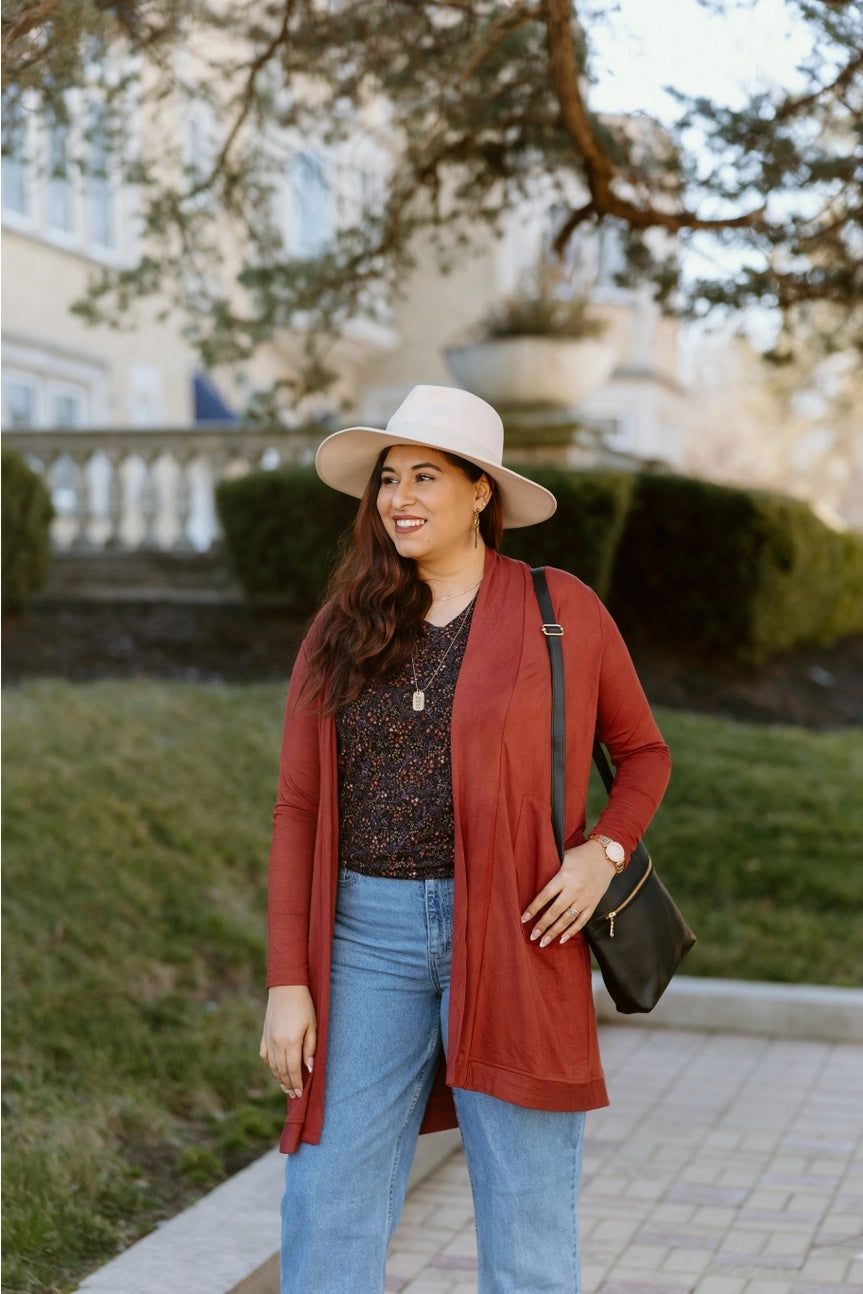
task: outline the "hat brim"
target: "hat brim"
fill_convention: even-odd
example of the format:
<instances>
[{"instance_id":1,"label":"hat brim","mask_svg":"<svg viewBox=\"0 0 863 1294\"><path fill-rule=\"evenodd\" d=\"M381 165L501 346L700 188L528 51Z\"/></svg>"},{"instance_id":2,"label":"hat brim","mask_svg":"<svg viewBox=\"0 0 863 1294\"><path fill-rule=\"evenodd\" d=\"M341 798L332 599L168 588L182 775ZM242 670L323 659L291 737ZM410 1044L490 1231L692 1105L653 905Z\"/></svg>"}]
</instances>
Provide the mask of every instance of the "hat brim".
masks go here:
<instances>
[{"instance_id":1,"label":"hat brim","mask_svg":"<svg viewBox=\"0 0 863 1294\"><path fill-rule=\"evenodd\" d=\"M456 447L435 445L433 440L415 442L411 439L399 437L398 432L363 426L357 426L334 432L322 442L317 451L315 461L316 470L322 481L333 488L358 498L362 497L380 453L387 447L400 444L421 443L440 452L455 454L473 463L487 473L498 485L502 507L503 524L506 529L523 527L539 523L551 517L557 508L556 497L546 488L511 470L468 453L460 453Z\"/></svg>"}]
</instances>

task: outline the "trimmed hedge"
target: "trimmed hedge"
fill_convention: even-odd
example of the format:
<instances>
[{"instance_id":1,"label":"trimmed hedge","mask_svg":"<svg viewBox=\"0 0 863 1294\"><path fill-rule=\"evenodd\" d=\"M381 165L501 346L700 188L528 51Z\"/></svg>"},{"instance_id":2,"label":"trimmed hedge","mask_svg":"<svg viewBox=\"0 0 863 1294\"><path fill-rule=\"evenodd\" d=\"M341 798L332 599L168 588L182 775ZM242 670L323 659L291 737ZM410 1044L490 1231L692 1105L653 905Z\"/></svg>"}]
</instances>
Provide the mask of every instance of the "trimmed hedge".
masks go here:
<instances>
[{"instance_id":1,"label":"trimmed hedge","mask_svg":"<svg viewBox=\"0 0 863 1294\"><path fill-rule=\"evenodd\" d=\"M531 563L557 566L577 574L606 600L628 639L674 645L676 652L761 662L803 645L824 645L863 632L863 534L835 531L820 521L806 503L783 496L717 485L685 477L543 468L520 469L553 491L559 500L558 512L547 523L506 533L503 552ZM319 602L338 552L338 543L354 519L357 502L322 485L311 466L256 473L217 487L217 506L233 568L249 597L278 601L302 615L310 615Z\"/></svg>"},{"instance_id":2,"label":"trimmed hedge","mask_svg":"<svg viewBox=\"0 0 863 1294\"><path fill-rule=\"evenodd\" d=\"M835 531L819 520L805 502L780 495L722 486L679 476L639 475L613 573L611 607L625 634L696 651L758 663L802 645L824 645L863 632L863 534Z\"/></svg>"},{"instance_id":3,"label":"trimmed hedge","mask_svg":"<svg viewBox=\"0 0 863 1294\"><path fill-rule=\"evenodd\" d=\"M339 551L339 538L346 534L356 514L357 501L323 485L311 466L255 472L236 480L219 482L216 492L217 509L232 567L247 594L254 599L280 602L306 615L318 604ZM558 498L558 510L547 523L506 534L502 551L535 565L548 564L571 570L605 597L608 592L617 544L626 519L634 478L621 473L575 472L553 469L521 469L551 490Z\"/></svg>"},{"instance_id":4,"label":"trimmed hedge","mask_svg":"<svg viewBox=\"0 0 863 1294\"><path fill-rule=\"evenodd\" d=\"M304 616L311 614L318 605L337 556L340 538L352 525L359 502L322 484L312 466L253 472L236 480L220 482L216 489L216 506L231 566L249 598L277 602Z\"/></svg>"},{"instance_id":5,"label":"trimmed hedge","mask_svg":"<svg viewBox=\"0 0 863 1294\"><path fill-rule=\"evenodd\" d=\"M592 587L603 600L609 596L617 549L626 521L636 479L631 474L597 471L577 471L547 468L517 467L519 471L551 490L558 500L557 512L548 520L540 525L505 532L502 552L533 565L551 565L570 571Z\"/></svg>"},{"instance_id":6,"label":"trimmed hedge","mask_svg":"<svg viewBox=\"0 0 863 1294\"><path fill-rule=\"evenodd\" d=\"M2 451L2 578L2 605L4 610L19 611L25 608L30 599L45 583L51 562L51 527L54 511L49 492L40 476L30 468L19 454L5 447Z\"/></svg>"}]
</instances>

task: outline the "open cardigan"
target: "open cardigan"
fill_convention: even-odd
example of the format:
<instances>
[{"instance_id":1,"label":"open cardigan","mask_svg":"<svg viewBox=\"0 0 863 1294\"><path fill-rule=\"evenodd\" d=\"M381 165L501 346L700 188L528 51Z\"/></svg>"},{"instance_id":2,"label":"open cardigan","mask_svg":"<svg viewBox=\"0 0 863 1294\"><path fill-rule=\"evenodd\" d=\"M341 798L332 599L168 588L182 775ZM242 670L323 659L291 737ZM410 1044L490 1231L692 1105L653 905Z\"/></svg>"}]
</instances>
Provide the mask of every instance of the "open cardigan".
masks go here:
<instances>
[{"instance_id":1,"label":"open cardigan","mask_svg":"<svg viewBox=\"0 0 863 1294\"><path fill-rule=\"evenodd\" d=\"M421 1131L432 1131L457 1125L450 1087L481 1091L515 1104L547 1110L581 1110L608 1104L593 1007L588 949L582 936L540 949L519 919L523 910L559 868L550 809L550 668L541 618L528 566L489 551L453 703L451 741L455 839L454 913L448 1060L440 1065ZM304 690L308 638L299 651L288 695L270 861L268 985L308 984L317 1012L319 1049L302 1097L290 1100L280 1149L290 1153L301 1141L318 1142L323 1122L330 965L338 871L337 753L335 723ZM593 829L621 842L629 856L664 794L670 770L669 756L616 625L594 592L568 573L548 568L547 576L557 619L563 627L566 689L566 847L586 839L586 799L594 731L607 746L617 772L612 795Z\"/></svg>"}]
</instances>

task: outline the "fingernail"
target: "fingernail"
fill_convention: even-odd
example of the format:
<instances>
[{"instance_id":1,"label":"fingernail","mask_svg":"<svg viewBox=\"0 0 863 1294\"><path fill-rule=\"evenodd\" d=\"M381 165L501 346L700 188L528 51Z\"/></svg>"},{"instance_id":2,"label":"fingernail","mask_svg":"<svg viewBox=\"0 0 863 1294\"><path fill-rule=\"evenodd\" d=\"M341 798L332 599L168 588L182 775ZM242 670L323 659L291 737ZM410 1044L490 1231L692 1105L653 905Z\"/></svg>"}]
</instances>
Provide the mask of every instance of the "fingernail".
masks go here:
<instances>
[{"instance_id":1,"label":"fingernail","mask_svg":"<svg viewBox=\"0 0 863 1294\"><path fill-rule=\"evenodd\" d=\"M540 932L539 930L532 931L530 936L530 940L533 941L539 938Z\"/></svg>"},{"instance_id":2,"label":"fingernail","mask_svg":"<svg viewBox=\"0 0 863 1294\"><path fill-rule=\"evenodd\" d=\"M524 913L521 917L522 924L526 923L530 918L529 913Z\"/></svg>"},{"instance_id":3,"label":"fingernail","mask_svg":"<svg viewBox=\"0 0 863 1294\"><path fill-rule=\"evenodd\" d=\"M551 941L550 936L544 936L540 941L539 946L542 948L546 947Z\"/></svg>"},{"instance_id":4,"label":"fingernail","mask_svg":"<svg viewBox=\"0 0 863 1294\"><path fill-rule=\"evenodd\" d=\"M312 1074L314 1062L314 1057L308 1059L306 1063L307 1065L308 1072Z\"/></svg>"},{"instance_id":5,"label":"fingernail","mask_svg":"<svg viewBox=\"0 0 863 1294\"><path fill-rule=\"evenodd\" d=\"M302 1095L302 1089L295 1089L292 1095L296 1098L300 1098Z\"/></svg>"},{"instance_id":6,"label":"fingernail","mask_svg":"<svg viewBox=\"0 0 863 1294\"><path fill-rule=\"evenodd\" d=\"M568 940L570 936L568 935L563 935L561 938L560 943L561 945L565 944Z\"/></svg>"}]
</instances>

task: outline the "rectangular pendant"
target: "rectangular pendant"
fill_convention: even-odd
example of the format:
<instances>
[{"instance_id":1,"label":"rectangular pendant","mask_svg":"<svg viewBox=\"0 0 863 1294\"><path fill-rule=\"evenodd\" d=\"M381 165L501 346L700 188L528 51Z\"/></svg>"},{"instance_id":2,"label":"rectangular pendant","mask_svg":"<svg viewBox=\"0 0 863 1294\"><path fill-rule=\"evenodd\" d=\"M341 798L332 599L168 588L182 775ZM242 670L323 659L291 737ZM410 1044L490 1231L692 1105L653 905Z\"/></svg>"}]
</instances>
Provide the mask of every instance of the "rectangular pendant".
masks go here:
<instances>
[{"instance_id":1,"label":"rectangular pendant","mask_svg":"<svg viewBox=\"0 0 863 1294\"><path fill-rule=\"evenodd\" d=\"M425 706L425 699L424 692L420 690L416 690L413 694L412 701L413 711L423 711Z\"/></svg>"}]
</instances>

